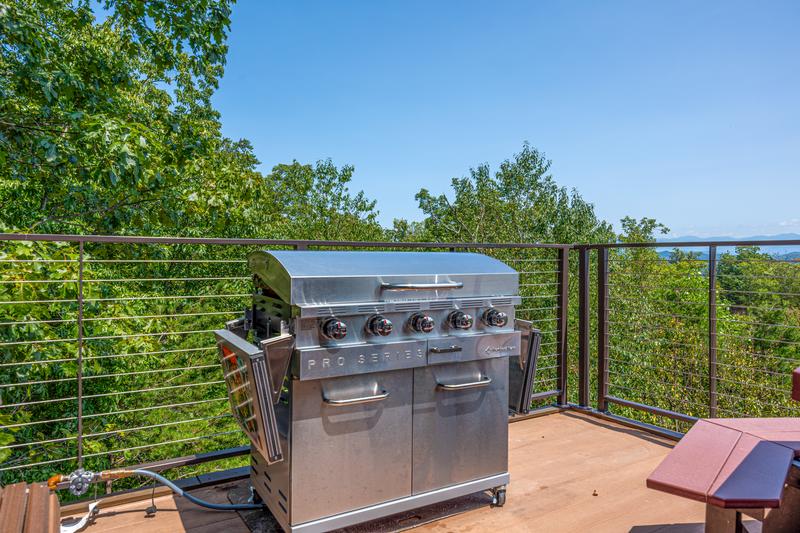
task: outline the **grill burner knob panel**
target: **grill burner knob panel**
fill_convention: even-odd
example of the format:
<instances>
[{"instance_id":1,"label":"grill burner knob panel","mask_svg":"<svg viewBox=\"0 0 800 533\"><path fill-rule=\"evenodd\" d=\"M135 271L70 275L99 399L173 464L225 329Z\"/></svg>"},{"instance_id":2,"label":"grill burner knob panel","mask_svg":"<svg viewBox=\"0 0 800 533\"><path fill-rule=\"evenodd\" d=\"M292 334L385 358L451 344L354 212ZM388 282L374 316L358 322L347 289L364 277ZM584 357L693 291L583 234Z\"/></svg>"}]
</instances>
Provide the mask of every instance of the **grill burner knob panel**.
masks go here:
<instances>
[{"instance_id":1,"label":"grill burner knob panel","mask_svg":"<svg viewBox=\"0 0 800 533\"><path fill-rule=\"evenodd\" d=\"M410 319L410 325L413 330L417 332L424 333L429 333L433 330L435 326L435 322L433 318L427 315L421 314L414 314Z\"/></svg>"},{"instance_id":2,"label":"grill burner knob panel","mask_svg":"<svg viewBox=\"0 0 800 533\"><path fill-rule=\"evenodd\" d=\"M393 325L390 320L381 315L372 316L367 323L367 331L373 335L380 336L387 336L391 334L393 330Z\"/></svg>"},{"instance_id":3,"label":"grill burner knob panel","mask_svg":"<svg viewBox=\"0 0 800 533\"><path fill-rule=\"evenodd\" d=\"M448 319L448 323L451 328L464 330L469 329L473 326L474 321L472 316L463 312L459 311L454 311L449 315Z\"/></svg>"},{"instance_id":4,"label":"grill burner knob panel","mask_svg":"<svg viewBox=\"0 0 800 533\"><path fill-rule=\"evenodd\" d=\"M485 324L490 327L503 327L507 325L508 321L508 315L504 312L491 308L486 310L483 314L482 319Z\"/></svg>"},{"instance_id":5,"label":"grill burner knob panel","mask_svg":"<svg viewBox=\"0 0 800 533\"><path fill-rule=\"evenodd\" d=\"M347 334L347 325L343 322L335 318L329 318L322 324L321 328L323 336L335 340L342 340Z\"/></svg>"}]
</instances>

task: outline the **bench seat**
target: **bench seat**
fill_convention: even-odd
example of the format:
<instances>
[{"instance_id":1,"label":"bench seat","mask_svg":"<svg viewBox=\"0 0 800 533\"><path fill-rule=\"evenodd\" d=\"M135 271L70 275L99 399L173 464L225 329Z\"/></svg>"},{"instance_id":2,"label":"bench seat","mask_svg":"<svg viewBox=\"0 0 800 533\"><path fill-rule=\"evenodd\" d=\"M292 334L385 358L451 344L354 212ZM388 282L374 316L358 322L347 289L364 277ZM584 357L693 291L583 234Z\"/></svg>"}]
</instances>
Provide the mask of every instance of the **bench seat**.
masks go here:
<instances>
[{"instance_id":1,"label":"bench seat","mask_svg":"<svg viewBox=\"0 0 800 533\"><path fill-rule=\"evenodd\" d=\"M800 456L800 418L767 418L763 419L704 419L698 421L650 476L647 480L648 487L724 508L750 509L779 508L785 483L794 458Z\"/></svg>"},{"instance_id":2,"label":"bench seat","mask_svg":"<svg viewBox=\"0 0 800 533\"><path fill-rule=\"evenodd\" d=\"M60 529L60 506L56 495L43 483L28 484L21 482L0 488L0 530L4 533L57 533Z\"/></svg>"},{"instance_id":3,"label":"bench seat","mask_svg":"<svg viewBox=\"0 0 800 533\"><path fill-rule=\"evenodd\" d=\"M800 402L800 367L794 370L792 376L792 399L796 401Z\"/></svg>"}]
</instances>

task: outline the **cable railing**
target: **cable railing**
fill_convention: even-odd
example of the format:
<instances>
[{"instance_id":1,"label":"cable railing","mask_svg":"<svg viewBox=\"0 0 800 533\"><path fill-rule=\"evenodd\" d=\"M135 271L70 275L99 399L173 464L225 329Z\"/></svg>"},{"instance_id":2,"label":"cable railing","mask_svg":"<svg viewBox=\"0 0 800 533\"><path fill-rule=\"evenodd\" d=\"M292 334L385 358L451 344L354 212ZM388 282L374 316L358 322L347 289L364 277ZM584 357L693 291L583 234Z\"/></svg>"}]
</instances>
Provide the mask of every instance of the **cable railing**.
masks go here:
<instances>
[{"instance_id":1,"label":"cable railing","mask_svg":"<svg viewBox=\"0 0 800 533\"><path fill-rule=\"evenodd\" d=\"M790 371L800 364L800 261L774 255L776 249L800 248L800 241L774 241L710 243L572 245L298 241L97 236L0 235L0 484L44 479L55 471L68 472L80 467L96 470L147 463L180 466L224 459L227 466L242 466L247 441L232 420L212 332L250 307L250 276L244 257L254 249L332 249L472 251L493 255L519 271L521 304L516 307L517 318L531 321L543 334L532 399L532 407L574 407L643 427L664 429L673 436L684 432L698 417L797 416L800 409L789 402ZM192 472L216 470L210 463Z\"/></svg>"},{"instance_id":2,"label":"cable railing","mask_svg":"<svg viewBox=\"0 0 800 533\"><path fill-rule=\"evenodd\" d=\"M95 470L157 462L178 466L225 458L229 467L247 464L230 458L247 453L246 439L232 419L212 332L251 306L251 278L245 257L255 249L334 249L476 251L497 257L520 269L520 297L516 318L530 320L544 333L535 386L535 407L566 403L566 329L568 276L561 273L568 264L569 245L353 242L50 235L0 235L0 483L46 479L54 472L69 472L79 467ZM217 470L210 464L193 472Z\"/></svg>"},{"instance_id":3,"label":"cable railing","mask_svg":"<svg viewBox=\"0 0 800 533\"><path fill-rule=\"evenodd\" d=\"M745 241L737 242L679 243L666 244L646 243L579 246L577 251L582 261L581 284L586 305L581 304L579 322L585 324L579 357L581 396L579 406L634 422L665 428L677 434L685 432L696 419L711 417L798 416L799 409L790 402L791 372L800 362L800 241ZM589 288L589 263L595 259L597 282Z\"/></svg>"}]
</instances>

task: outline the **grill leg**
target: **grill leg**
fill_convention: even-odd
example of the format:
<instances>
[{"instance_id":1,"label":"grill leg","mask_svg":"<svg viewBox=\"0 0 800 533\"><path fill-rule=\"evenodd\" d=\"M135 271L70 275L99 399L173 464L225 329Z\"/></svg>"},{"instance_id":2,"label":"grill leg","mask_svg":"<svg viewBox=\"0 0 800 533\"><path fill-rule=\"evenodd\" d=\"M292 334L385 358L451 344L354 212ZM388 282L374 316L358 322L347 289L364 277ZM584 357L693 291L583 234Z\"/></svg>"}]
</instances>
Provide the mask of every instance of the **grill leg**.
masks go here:
<instances>
[{"instance_id":1,"label":"grill leg","mask_svg":"<svg viewBox=\"0 0 800 533\"><path fill-rule=\"evenodd\" d=\"M264 502L260 495L255 489L252 485L250 488L250 497L247 503L261 504L265 503Z\"/></svg>"},{"instance_id":2,"label":"grill leg","mask_svg":"<svg viewBox=\"0 0 800 533\"><path fill-rule=\"evenodd\" d=\"M705 533L743 533L742 516L740 512L734 509L727 509L708 504L706 507Z\"/></svg>"}]
</instances>

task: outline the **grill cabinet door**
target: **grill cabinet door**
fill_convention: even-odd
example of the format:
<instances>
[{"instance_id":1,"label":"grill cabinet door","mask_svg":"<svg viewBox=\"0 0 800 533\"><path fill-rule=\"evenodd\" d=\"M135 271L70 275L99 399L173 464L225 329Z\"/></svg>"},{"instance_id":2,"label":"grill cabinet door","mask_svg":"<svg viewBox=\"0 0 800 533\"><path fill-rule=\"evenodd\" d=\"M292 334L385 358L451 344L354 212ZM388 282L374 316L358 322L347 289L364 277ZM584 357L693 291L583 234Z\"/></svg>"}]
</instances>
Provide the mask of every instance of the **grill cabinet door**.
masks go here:
<instances>
[{"instance_id":1,"label":"grill cabinet door","mask_svg":"<svg viewBox=\"0 0 800 533\"><path fill-rule=\"evenodd\" d=\"M294 525L323 517L411 495L412 369L407 369L327 379L291 382L293 418L291 433L292 492L291 497L291 520Z\"/></svg>"},{"instance_id":2,"label":"grill cabinet door","mask_svg":"<svg viewBox=\"0 0 800 533\"><path fill-rule=\"evenodd\" d=\"M499 357L485 360L437 365L415 369L414 388L413 443L413 493L416 494L508 471L508 427L507 422L508 400L507 386L508 378L508 357Z\"/></svg>"}]
</instances>

